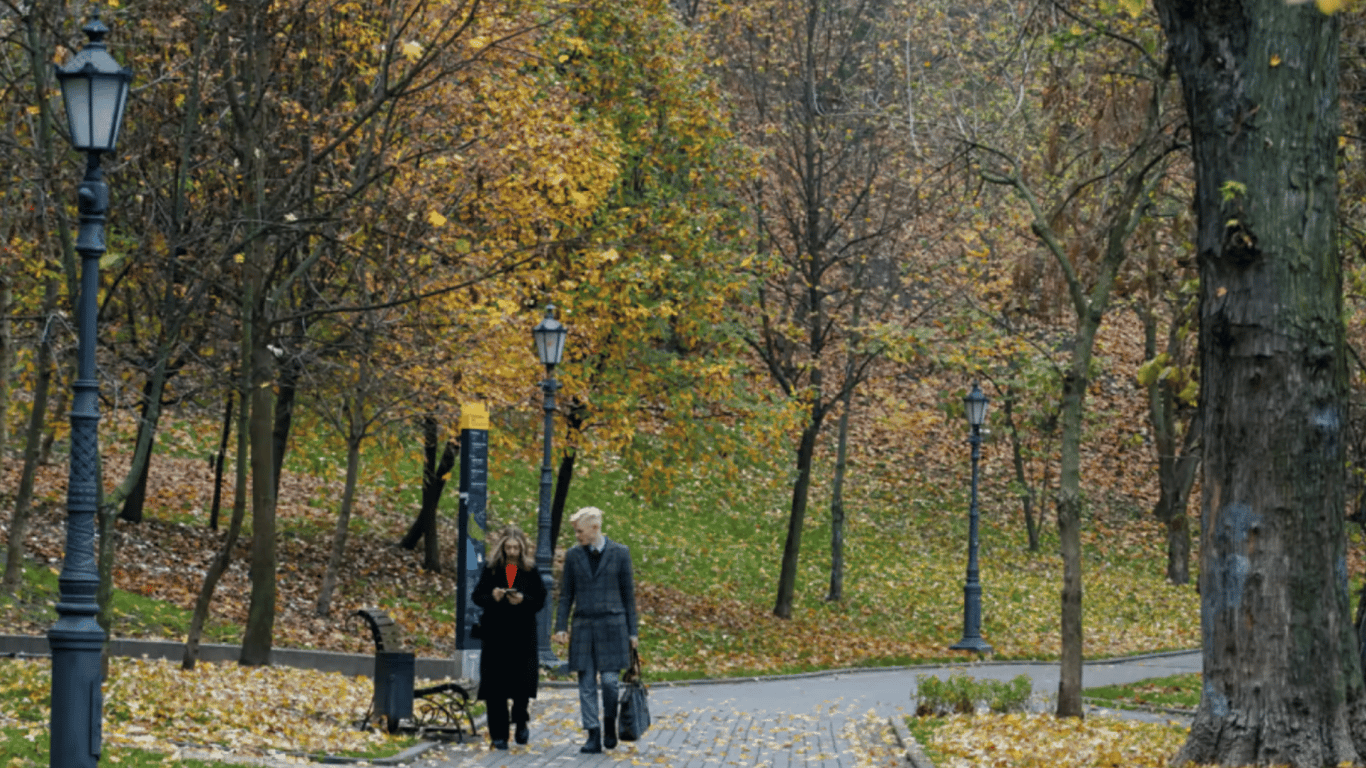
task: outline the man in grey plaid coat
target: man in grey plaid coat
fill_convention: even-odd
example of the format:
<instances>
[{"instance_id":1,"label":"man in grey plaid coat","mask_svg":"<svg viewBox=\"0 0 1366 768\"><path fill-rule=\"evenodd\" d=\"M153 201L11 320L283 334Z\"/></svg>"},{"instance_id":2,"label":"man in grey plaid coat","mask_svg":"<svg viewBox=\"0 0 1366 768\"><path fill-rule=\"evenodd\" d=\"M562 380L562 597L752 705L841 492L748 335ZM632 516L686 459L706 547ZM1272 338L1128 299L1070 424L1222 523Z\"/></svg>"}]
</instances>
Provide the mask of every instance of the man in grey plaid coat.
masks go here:
<instances>
[{"instance_id":1,"label":"man in grey plaid coat","mask_svg":"<svg viewBox=\"0 0 1366 768\"><path fill-rule=\"evenodd\" d=\"M631 665L631 650L638 646L638 629L631 558L628 547L607 539L601 532L603 512L595 507L584 507L570 517L579 545L566 552L555 627L557 641L564 642L572 605L573 631L569 648L568 669L578 672L581 718L588 737L580 752L593 754L617 745L616 720L620 671ZM597 696L599 674L602 688L602 718L600 723Z\"/></svg>"}]
</instances>

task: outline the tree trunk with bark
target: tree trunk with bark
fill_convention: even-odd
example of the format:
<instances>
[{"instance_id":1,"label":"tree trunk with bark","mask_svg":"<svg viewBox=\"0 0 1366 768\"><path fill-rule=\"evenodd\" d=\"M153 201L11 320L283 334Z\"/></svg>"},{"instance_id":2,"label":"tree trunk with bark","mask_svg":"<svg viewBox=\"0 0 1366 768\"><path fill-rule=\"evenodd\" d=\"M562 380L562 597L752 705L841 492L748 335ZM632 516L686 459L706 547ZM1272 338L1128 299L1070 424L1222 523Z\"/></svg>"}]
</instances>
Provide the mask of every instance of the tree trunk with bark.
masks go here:
<instances>
[{"instance_id":1,"label":"tree trunk with bark","mask_svg":"<svg viewBox=\"0 0 1366 768\"><path fill-rule=\"evenodd\" d=\"M1366 754L1366 693L1349 603L1345 545L1347 395L1341 261L1337 246L1338 57L1339 21L1311 4L1291 5L1278 0L1156 1L1181 80L1190 123L1195 168L1200 307L1201 402L1204 463L1202 494L1200 593L1203 640L1203 693L1188 739L1174 763L1285 764L1303 768L1360 762Z\"/></svg>"},{"instance_id":2,"label":"tree trunk with bark","mask_svg":"<svg viewBox=\"0 0 1366 768\"><path fill-rule=\"evenodd\" d=\"M364 428L356 429L357 425L353 423L353 429L347 440L347 469L343 495L335 527L332 547L317 601L316 611L319 616L329 617L332 597L344 557L358 476L361 440L364 434Z\"/></svg>"},{"instance_id":3,"label":"tree trunk with bark","mask_svg":"<svg viewBox=\"0 0 1366 768\"><path fill-rule=\"evenodd\" d=\"M786 619L791 617L795 593L795 584L802 531L808 499L814 453L825 410L818 404L812 404L808 421L801 434L796 460L797 476L794 485L787 533L782 558L778 589L773 615Z\"/></svg>"},{"instance_id":4,"label":"tree trunk with bark","mask_svg":"<svg viewBox=\"0 0 1366 768\"><path fill-rule=\"evenodd\" d=\"M831 502L831 565L829 587L825 600L829 602L840 602L843 597L844 557L843 552L845 517L843 490L847 469L849 420L852 407L853 393L852 388L846 388L842 402L842 410L838 421L836 459L833 478ZM852 376L852 355L847 375Z\"/></svg>"},{"instance_id":5,"label":"tree trunk with bark","mask_svg":"<svg viewBox=\"0 0 1366 768\"><path fill-rule=\"evenodd\" d=\"M142 523L147 483L150 472L150 458L142 465L142 470L138 475L131 492L125 500L119 513L118 518L133 523ZM155 425L148 421L147 416L152 407L149 399L154 388L154 380L149 377L144 383L142 392L144 400L138 425L138 440L143 439L145 434L148 439L154 440Z\"/></svg>"},{"instance_id":6,"label":"tree trunk with bark","mask_svg":"<svg viewBox=\"0 0 1366 768\"><path fill-rule=\"evenodd\" d=\"M193 669L198 659L200 642L203 628L208 618L212 597L218 583L230 564L234 548L237 543L245 516L247 488L247 465L245 459L249 451L248 435L249 423L249 408L240 408L237 420L238 429L234 503L227 532L221 547L206 572L196 602L182 660L182 669ZM228 412L231 413L232 397L230 393ZM222 465L221 449L218 465ZM225 426L224 437L226 442L227 430Z\"/></svg>"},{"instance_id":7,"label":"tree trunk with bark","mask_svg":"<svg viewBox=\"0 0 1366 768\"><path fill-rule=\"evenodd\" d=\"M1057 520L1063 564L1060 616L1060 676L1056 712L1058 717L1084 717L1084 710L1081 702L1083 645L1082 605L1083 590L1080 530L1083 503L1080 482L1080 464L1082 421L1092 338L1076 342L1072 367L1063 377L1059 490L1057 500Z\"/></svg>"},{"instance_id":8,"label":"tree trunk with bark","mask_svg":"<svg viewBox=\"0 0 1366 768\"><path fill-rule=\"evenodd\" d=\"M279 380L273 424L273 467L272 476L275 494L278 498L280 480L283 469L283 463L292 426L292 419L297 393L299 379L301 372L300 363L295 357L288 357L279 365Z\"/></svg>"},{"instance_id":9,"label":"tree trunk with bark","mask_svg":"<svg viewBox=\"0 0 1366 768\"><path fill-rule=\"evenodd\" d=\"M13 313L13 298L12 279L6 275L0 275L0 472L3 472L8 456L10 436L9 428L10 396L12 378L14 338L11 317Z\"/></svg>"},{"instance_id":10,"label":"tree trunk with bark","mask_svg":"<svg viewBox=\"0 0 1366 768\"><path fill-rule=\"evenodd\" d=\"M426 416L423 421L424 443L424 464L421 506L417 516L400 543L401 548L413 550L420 539L424 541L424 569L433 572L440 572L440 552L437 528L437 512L445 484L458 458L459 446L455 440L448 440L438 463L437 454L438 424L434 416Z\"/></svg>"},{"instance_id":11,"label":"tree trunk with bark","mask_svg":"<svg viewBox=\"0 0 1366 768\"><path fill-rule=\"evenodd\" d=\"M1043 521L1042 514L1036 520L1035 511L1036 492L1029 480L1026 468L1025 448L1015 414L1016 389L1013 385L1005 388L1005 395L1002 399L1002 410L1011 446L1012 465L1026 526L1028 550L1033 554L1040 551L1040 531Z\"/></svg>"},{"instance_id":12,"label":"tree trunk with bark","mask_svg":"<svg viewBox=\"0 0 1366 768\"><path fill-rule=\"evenodd\" d=\"M272 379L273 357L257 329L258 342L253 344L252 387L249 430L252 497L252 547L249 573L251 584L248 620L244 633L240 663L244 665L269 665L272 645L277 592L276 583L277 560L275 506L273 472L273 413L274 395L270 386Z\"/></svg>"},{"instance_id":13,"label":"tree trunk with bark","mask_svg":"<svg viewBox=\"0 0 1366 768\"><path fill-rule=\"evenodd\" d=\"M1159 498L1153 510L1154 517L1164 524L1167 543L1167 580L1174 585L1188 584L1191 547L1187 510L1190 494L1200 462L1198 409L1189 417L1183 432L1178 425L1178 412L1181 402L1178 390L1185 378L1154 370L1139 378L1146 383L1149 409L1149 423L1152 430L1159 484ZM1141 310L1145 342L1145 365L1164 366L1157 350L1158 317L1153 308L1158 299L1155 276L1159 269L1155 257L1150 257L1147 305ZM1194 319L1189 313L1193 303L1189 296L1181 296L1175 306L1164 354L1165 367L1184 367L1186 363L1182 349L1183 327Z\"/></svg>"}]
</instances>

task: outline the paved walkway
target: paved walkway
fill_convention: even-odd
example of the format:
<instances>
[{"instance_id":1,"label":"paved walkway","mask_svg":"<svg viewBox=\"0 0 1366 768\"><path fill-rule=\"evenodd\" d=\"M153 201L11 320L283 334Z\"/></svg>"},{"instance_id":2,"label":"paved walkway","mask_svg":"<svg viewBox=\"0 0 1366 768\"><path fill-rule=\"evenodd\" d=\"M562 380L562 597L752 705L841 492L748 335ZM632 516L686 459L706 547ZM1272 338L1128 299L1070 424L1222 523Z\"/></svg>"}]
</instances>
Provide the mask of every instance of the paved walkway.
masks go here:
<instances>
[{"instance_id":1,"label":"paved walkway","mask_svg":"<svg viewBox=\"0 0 1366 768\"><path fill-rule=\"evenodd\" d=\"M884 734L889 716L912 710L911 695L918 674L945 677L959 669L975 677L1008 680L1025 673L1033 679L1036 703L1043 708L1056 693L1059 674L1056 663L990 663L831 673L781 678L651 686L650 700L654 723L643 740L594 757L577 753L585 735L578 722L576 689L544 688L533 706L532 739L528 746L513 745L509 751L491 751L486 744L446 745L421 756L410 764L427 768L528 768L550 766L663 765L673 768L721 768L731 766L774 766L778 768L843 768L902 765L901 750L888 743ZM1084 687L1129 683L1145 679L1201 671L1200 652L1184 652L1086 664L1083 675ZM1112 714L1166 720L1172 718L1131 713Z\"/></svg>"}]
</instances>

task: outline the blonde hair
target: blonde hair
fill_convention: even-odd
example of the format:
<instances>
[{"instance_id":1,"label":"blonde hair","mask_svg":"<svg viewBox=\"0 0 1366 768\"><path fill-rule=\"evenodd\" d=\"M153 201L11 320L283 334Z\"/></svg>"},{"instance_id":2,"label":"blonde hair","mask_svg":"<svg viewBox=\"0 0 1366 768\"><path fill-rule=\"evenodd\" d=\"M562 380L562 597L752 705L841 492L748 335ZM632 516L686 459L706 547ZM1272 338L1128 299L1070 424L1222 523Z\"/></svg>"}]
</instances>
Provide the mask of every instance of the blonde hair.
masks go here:
<instances>
[{"instance_id":1,"label":"blonde hair","mask_svg":"<svg viewBox=\"0 0 1366 768\"><path fill-rule=\"evenodd\" d=\"M514 524L507 524L488 540L487 564L495 568L507 565L506 556L504 548L505 543L510 540L516 540L521 546L518 568L530 569L535 567L535 551L524 532Z\"/></svg>"},{"instance_id":2,"label":"blonde hair","mask_svg":"<svg viewBox=\"0 0 1366 768\"><path fill-rule=\"evenodd\" d=\"M571 524L577 523L581 520L591 524L596 523L600 528L603 522L604 514L602 510L596 507L582 507L570 516L570 520Z\"/></svg>"}]
</instances>

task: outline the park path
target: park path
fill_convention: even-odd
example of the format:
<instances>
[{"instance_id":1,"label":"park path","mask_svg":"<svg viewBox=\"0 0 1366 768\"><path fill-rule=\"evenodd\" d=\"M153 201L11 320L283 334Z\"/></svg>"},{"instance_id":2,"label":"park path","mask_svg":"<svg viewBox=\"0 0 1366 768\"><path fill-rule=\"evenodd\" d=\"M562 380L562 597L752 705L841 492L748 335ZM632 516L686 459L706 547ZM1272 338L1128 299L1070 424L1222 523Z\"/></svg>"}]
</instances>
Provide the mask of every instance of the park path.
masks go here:
<instances>
[{"instance_id":1,"label":"park path","mask_svg":"<svg viewBox=\"0 0 1366 768\"><path fill-rule=\"evenodd\" d=\"M886 736L889 717L909 712L917 675L945 677L961 669L974 677L1007 680L1024 673L1032 677L1036 701L1043 703L1057 692L1058 664L1021 662L910 667L884 670L850 671L783 677L650 686L650 700L654 723L642 740L593 757L577 753L585 735L578 722L576 689L564 687L543 688L533 706L532 743L505 751L489 750L487 743L446 745L419 756L409 764L423 768L545 768L563 766L665 765L674 768L727 768L731 766L774 766L778 768L860 768L904 765L903 750ZM1129 683L1201 670L1199 651L1087 663L1082 679L1086 687ZM1141 713L1112 713L1118 716L1165 720L1175 718Z\"/></svg>"}]
</instances>

